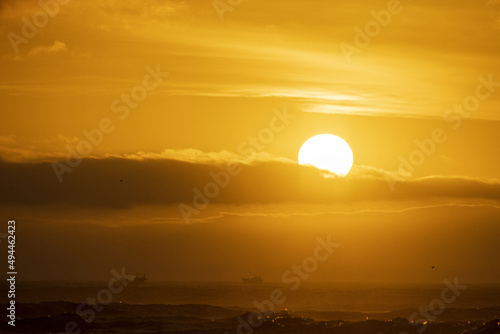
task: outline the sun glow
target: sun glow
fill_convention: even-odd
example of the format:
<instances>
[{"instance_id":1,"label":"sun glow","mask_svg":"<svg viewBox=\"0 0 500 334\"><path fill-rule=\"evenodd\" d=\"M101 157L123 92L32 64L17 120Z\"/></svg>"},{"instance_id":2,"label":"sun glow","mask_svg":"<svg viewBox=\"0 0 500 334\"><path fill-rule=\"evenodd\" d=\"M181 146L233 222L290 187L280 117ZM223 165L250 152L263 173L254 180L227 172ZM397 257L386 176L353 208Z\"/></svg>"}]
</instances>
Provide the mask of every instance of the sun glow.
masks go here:
<instances>
[{"instance_id":1,"label":"sun glow","mask_svg":"<svg viewBox=\"0 0 500 334\"><path fill-rule=\"evenodd\" d=\"M342 177L348 175L353 163L353 154L351 149L345 140L337 136L329 134L321 134L310 138L303 144L299 152L298 159L299 164L304 165L311 165L320 169L327 170Z\"/></svg>"}]
</instances>

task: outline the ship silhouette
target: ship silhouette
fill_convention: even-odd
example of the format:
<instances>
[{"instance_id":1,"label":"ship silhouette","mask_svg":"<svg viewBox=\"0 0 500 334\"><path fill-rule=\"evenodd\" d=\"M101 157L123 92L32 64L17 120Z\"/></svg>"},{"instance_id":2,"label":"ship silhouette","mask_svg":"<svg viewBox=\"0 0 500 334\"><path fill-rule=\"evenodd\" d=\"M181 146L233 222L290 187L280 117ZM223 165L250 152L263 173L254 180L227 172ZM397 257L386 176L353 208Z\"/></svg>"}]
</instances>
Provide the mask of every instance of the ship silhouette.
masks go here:
<instances>
[{"instance_id":1,"label":"ship silhouette","mask_svg":"<svg viewBox=\"0 0 500 334\"><path fill-rule=\"evenodd\" d=\"M245 277L242 278L242 281L246 284L260 284L264 281L263 280L260 276L252 275L251 275L250 271L248 271Z\"/></svg>"},{"instance_id":2,"label":"ship silhouette","mask_svg":"<svg viewBox=\"0 0 500 334\"><path fill-rule=\"evenodd\" d=\"M128 278L128 282L131 284L141 284L146 283L148 279L148 275L146 274L142 274L136 273L134 277L135 278L129 279Z\"/></svg>"}]
</instances>

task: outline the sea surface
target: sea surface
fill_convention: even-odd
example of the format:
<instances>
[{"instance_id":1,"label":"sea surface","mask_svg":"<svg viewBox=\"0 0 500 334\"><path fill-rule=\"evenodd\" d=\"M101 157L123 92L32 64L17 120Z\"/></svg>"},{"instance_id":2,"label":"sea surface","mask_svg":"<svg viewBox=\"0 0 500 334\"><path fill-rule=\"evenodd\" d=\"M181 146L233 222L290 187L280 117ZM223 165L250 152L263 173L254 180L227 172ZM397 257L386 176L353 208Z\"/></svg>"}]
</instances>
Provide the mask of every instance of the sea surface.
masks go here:
<instances>
[{"instance_id":1,"label":"sea surface","mask_svg":"<svg viewBox=\"0 0 500 334\"><path fill-rule=\"evenodd\" d=\"M109 287L108 282L32 282L19 284L16 288L16 328L2 323L0 333L246 333L399 333L468 333L473 334L500 333L500 286L476 286L459 284L460 288L453 289L445 283L439 285L403 286L320 284L303 284L295 290L282 283L267 283L259 285L245 285L239 282L197 283L153 282L140 285L130 284L120 289L118 285ZM3 304L2 309L6 309L7 305Z\"/></svg>"}]
</instances>

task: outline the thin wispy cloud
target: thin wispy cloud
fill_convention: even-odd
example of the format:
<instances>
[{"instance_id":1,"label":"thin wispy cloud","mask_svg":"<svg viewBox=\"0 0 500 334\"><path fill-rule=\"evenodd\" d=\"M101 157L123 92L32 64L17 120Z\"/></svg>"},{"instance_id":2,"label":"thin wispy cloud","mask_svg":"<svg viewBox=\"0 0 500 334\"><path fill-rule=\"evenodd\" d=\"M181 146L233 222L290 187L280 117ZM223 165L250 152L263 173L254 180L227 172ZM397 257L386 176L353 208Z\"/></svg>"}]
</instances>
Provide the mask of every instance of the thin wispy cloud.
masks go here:
<instances>
[{"instance_id":1,"label":"thin wispy cloud","mask_svg":"<svg viewBox=\"0 0 500 334\"><path fill-rule=\"evenodd\" d=\"M58 41L57 40L51 45L43 46L39 46L35 47L28 52L28 56L35 57L33 56L42 55L46 55L59 53L64 52L68 52L68 48L64 42Z\"/></svg>"}]
</instances>

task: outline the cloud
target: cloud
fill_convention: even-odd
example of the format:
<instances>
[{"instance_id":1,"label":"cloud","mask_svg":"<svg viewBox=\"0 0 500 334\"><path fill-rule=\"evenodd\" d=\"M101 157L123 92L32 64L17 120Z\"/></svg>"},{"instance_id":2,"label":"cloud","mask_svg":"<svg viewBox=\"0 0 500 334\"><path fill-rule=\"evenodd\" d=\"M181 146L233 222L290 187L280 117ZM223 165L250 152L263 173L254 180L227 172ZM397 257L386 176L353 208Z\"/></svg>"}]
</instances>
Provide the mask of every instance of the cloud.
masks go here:
<instances>
[{"instance_id":1,"label":"cloud","mask_svg":"<svg viewBox=\"0 0 500 334\"><path fill-rule=\"evenodd\" d=\"M51 140L45 139L34 141L30 141L18 136L11 135L9 136L0 136L0 160L19 163L28 162L32 163L37 162L55 161L60 159L64 159L64 155L61 151L61 147L65 147L67 145L74 145L80 141L81 139L75 136L70 137L60 134L58 134L56 138Z\"/></svg>"},{"instance_id":2,"label":"cloud","mask_svg":"<svg viewBox=\"0 0 500 334\"><path fill-rule=\"evenodd\" d=\"M103 24L101 25L96 26L96 29L103 31L110 31L110 30L109 26Z\"/></svg>"},{"instance_id":3,"label":"cloud","mask_svg":"<svg viewBox=\"0 0 500 334\"><path fill-rule=\"evenodd\" d=\"M29 51L28 56L36 56L42 54L51 54L63 52L67 52L68 50L66 44L57 40L51 45L47 46L38 46L34 48Z\"/></svg>"},{"instance_id":4,"label":"cloud","mask_svg":"<svg viewBox=\"0 0 500 334\"><path fill-rule=\"evenodd\" d=\"M76 13L84 8L101 9L115 13L120 12L136 15L141 14L157 17L164 17L172 14L179 10L188 7L184 1L174 0L134 0L130 1L102 0L101 1L73 2L68 3L69 6L63 5L59 5L59 9L65 8L72 9ZM28 0L24 1L4 0L0 4L0 15L3 19L18 20L24 16L31 17L35 12L43 9L39 4L47 1Z\"/></svg>"},{"instance_id":5,"label":"cloud","mask_svg":"<svg viewBox=\"0 0 500 334\"><path fill-rule=\"evenodd\" d=\"M128 1L106 0L93 3L88 7L97 8L110 12L114 14L118 12L135 16L140 15L146 16L150 18L155 18L159 19L168 17L178 12L187 8L187 4L183 1L177 0L136 0Z\"/></svg>"},{"instance_id":6,"label":"cloud","mask_svg":"<svg viewBox=\"0 0 500 334\"><path fill-rule=\"evenodd\" d=\"M15 143L14 137L12 136L10 136L0 135L0 145L11 145Z\"/></svg>"},{"instance_id":7,"label":"cloud","mask_svg":"<svg viewBox=\"0 0 500 334\"><path fill-rule=\"evenodd\" d=\"M38 1L31 0L23 1L7 0L3 0L0 4L0 17L3 20L14 20L12 21L19 20L25 16L32 16L36 10L40 10L39 6Z\"/></svg>"},{"instance_id":8,"label":"cloud","mask_svg":"<svg viewBox=\"0 0 500 334\"><path fill-rule=\"evenodd\" d=\"M277 97L307 105L303 109L308 112L334 114L435 116L441 117L451 98L456 98L481 73L495 72L497 48L491 41L494 35L489 29L480 33L478 39L463 22L468 20L479 27L490 20L488 7L474 4L454 4L454 14L450 15L447 7L427 1L409 4L402 15L404 19L392 21L399 29L390 29L376 40L377 48L370 47L370 60L360 56L355 66L348 67L338 47L339 42L353 43L353 28L364 24L369 17L363 14L378 9L380 4L375 1L354 5L348 2L336 4L333 13L321 0L306 3L312 10L303 16L304 2L291 3L282 1L265 3L260 7L238 7L237 19L231 29L219 22L211 3L151 0L117 1L105 0L82 2L72 1L60 8L61 12L43 31L37 39L71 38L71 56L80 43L83 54L106 63L107 71L101 71L84 57L69 64L56 64L64 70L51 72L48 76L58 76L62 73L75 73L76 77L70 83L52 80L55 84L47 87L15 73L2 89L25 95L60 95L105 94L121 89L113 79L133 72L115 70L129 65L121 62L137 50L138 45L148 51L148 59L163 59L177 74L175 79L158 90L158 94L231 97ZM30 19L40 8L37 1L28 1L29 5L16 5L25 1L5 1L2 14L17 19L9 22L8 30L20 34L22 15ZM483 106L481 113L471 117L498 119L491 101ZM439 24L448 23L438 31L420 19L428 15ZM218 75L217 66L204 66L213 61L224 62L224 75ZM472 59L468 66L462 68L459 55L465 53ZM20 60L18 55L13 55L12 48L5 48L7 61ZM116 40L117 48L107 48L109 40ZM87 82L91 74L98 79ZM269 28L269 22L280 29ZM82 15L88 18L83 22L79 19ZM194 18L199 24L189 24ZM463 37L459 40L453 37L457 34ZM88 68L79 72L73 68ZM292 16L296 22L292 23L288 21ZM78 82L86 82L83 88Z\"/></svg>"},{"instance_id":9,"label":"cloud","mask_svg":"<svg viewBox=\"0 0 500 334\"><path fill-rule=\"evenodd\" d=\"M210 164L221 165L230 162L235 162L241 164L254 164L258 162L280 161L283 162L293 163L293 161L281 157L277 157L265 152L261 152L246 156L225 150L216 152L206 152L196 149L166 149L159 153L141 151L135 154L113 155L107 155L110 157L140 160L157 159L164 159L181 161L199 164Z\"/></svg>"},{"instance_id":10,"label":"cloud","mask_svg":"<svg viewBox=\"0 0 500 334\"><path fill-rule=\"evenodd\" d=\"M263 158L240 162L241 174L228 178L222 152L220 156L214 155L211 161L196 162L167 159L135 158L131 159L111 157L99 159L85 159L70 173L64 173L63 183L59 183L51 162L27 163L0 162L0 173L3 177L0 186L3 190L0 194L0 204L30 205L65 204L76 207L130 208L136 205L175 205L181 203L192 205L196 189L203 193L214 192L217 182L228 185L209 201L214 204L229 205L295 203L315 204L348 203L367 201L391 201L412 200L431 203L433 198L500 200L500 181L495 179L486 180L461 177L449 177L437 176L414 179L404 179L393 173L365 166L356 166L346 178L326 178L316 168L301 166L291 161ZM388 181L397 182L396 191L390 189Z\"/></svg>"}]
</instances>

